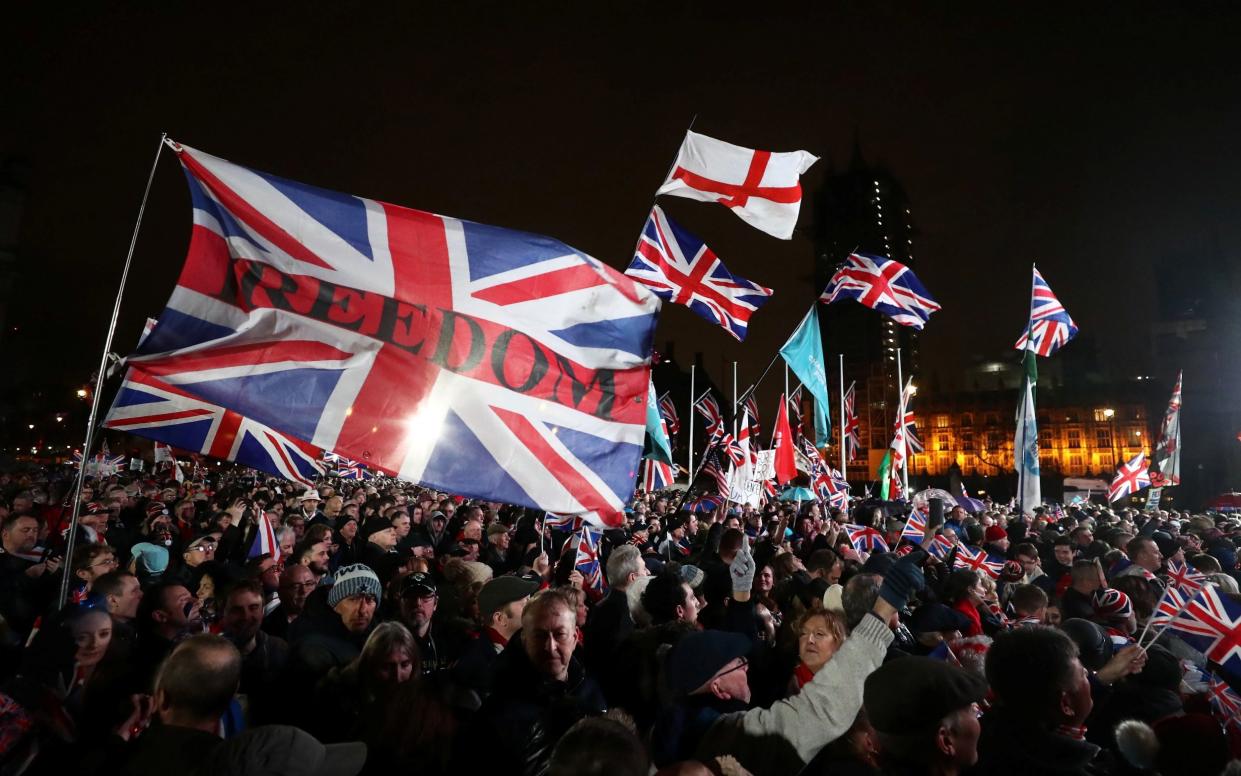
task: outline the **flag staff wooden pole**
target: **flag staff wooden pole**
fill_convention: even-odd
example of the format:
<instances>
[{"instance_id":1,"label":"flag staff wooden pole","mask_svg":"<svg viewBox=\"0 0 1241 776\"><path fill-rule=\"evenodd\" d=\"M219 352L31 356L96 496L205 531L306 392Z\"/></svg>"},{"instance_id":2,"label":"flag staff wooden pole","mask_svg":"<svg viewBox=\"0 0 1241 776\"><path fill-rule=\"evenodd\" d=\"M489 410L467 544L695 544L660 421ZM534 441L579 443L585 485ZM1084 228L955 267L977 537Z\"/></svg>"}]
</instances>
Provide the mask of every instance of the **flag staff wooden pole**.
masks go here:
<instances>
[{"instance_id":1,"label":"flag staff wooden pole","mask_svg":"<svg viewBox=\"0 0 1241 776\"><path fill-rule=\"evenodd\" d=\"M896 356L898 383L897 422L903 430L904 422L904 385L902 369L902 353L901 348L896 348ZM901 435L902 443L902 484L903 494L906 499L910 499L908 477L909 464L908 445L906 435L903 431Z\"/></svg>"},{"instance_id":2,"label":"flag staff wooden pole","mask_svg":"<svg viewBox=\"0 0 1241 776\"><path fill-rule=\"evenodd\" d=\"M738 375L737 377L738 362L733 360L733 394L734 396L732 418L732 434L735 439L738 433L737 418L737 414L739 405L738 390ZM753 391L746 391L748 396Z\"/></svg>"},{"instance_id":3,"label":"flag staff wooden pole","mask_svg":"<svg viewBox=\"0 0 1241 776\"><path fill-rule=\"evenodd\" d=\"M753 392L754 392L769 373L771 368L775 365L776 361L782 357L779 348L756 382L739 398L740 402L745 402ZM812 304L812 309L818 302L817 298ZM798 325L800 326L800 319ZM794 330L796 333L796 326Z\"/></svg>"},{"instance_id":4,"label":"flag staff wooden pole","mask_svg":"<svg viewBox=\"0 0 1241 776\"><path fill-rule=\"evenodd\" d=\"M843 354L839 354L839 361L840 406L840 417L839 421L841 446L840 451L841 473L847 483L846 439L845 428L846 423L845 408L845 395L843 361Z\"/></svg>"},{"instance_id":5,"label":"flag staff wooden pole","mask_svg":"<svg viewBox=\"0 0 1241 776\"><path fill-rule=\"evenodd\" d=\"M687 464L686 472L687 476L691 476L694 470L694 452L693 448L694 438L694 404L696 369L696 364L691 364L690 387L690 393L689 395L691 402L685 421L688 425ZM687 489L692 484L692 480L687 482Z\"/></svg>"},{"instance_id":6,"label":"flag staff wooden pole","mask_svg":"<svg viewBox=\"0 0 1241 776\"><path fill-rule=\"evenodd\" d=\"M119 312L137 240L159 159L167 139L167 133L162 133L157 146L157 151L150 170L141 201L123 269L97 374L82 452L82 458L74 490L73 507L66 539L65 554L62 560L62 576L58 598L58 608L63 606L67 598L72 575L70 570L81 509L80 493L83 487L91 448L94 441L94 433L103 384L106 377L109 357L119 316Z\"/></svg>"}]
</instances>

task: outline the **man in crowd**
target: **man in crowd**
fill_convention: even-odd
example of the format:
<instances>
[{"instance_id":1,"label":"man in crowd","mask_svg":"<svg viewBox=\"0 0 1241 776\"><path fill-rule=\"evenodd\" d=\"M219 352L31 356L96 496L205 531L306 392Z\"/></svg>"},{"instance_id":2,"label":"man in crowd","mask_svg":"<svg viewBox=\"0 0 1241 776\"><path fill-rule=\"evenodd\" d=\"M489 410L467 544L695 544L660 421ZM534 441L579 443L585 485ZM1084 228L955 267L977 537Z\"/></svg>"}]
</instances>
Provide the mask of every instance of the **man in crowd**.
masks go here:
<instances>
[{"instance_id":1,"label":"man in crowd","mask_svg":"<svg viewBox=\"0 0 1241 776\"><path fill-rule=\"evenodd\" d=\"M32 556L38 543L40 522L23 512L13 512L0 525L0 544L4 548L0 558L0 615L18 638L24 642L39 615L50 607L57 592L57 574L61 565L61 558L53 553L41 558Z\"/></svg>"}]
</instances>

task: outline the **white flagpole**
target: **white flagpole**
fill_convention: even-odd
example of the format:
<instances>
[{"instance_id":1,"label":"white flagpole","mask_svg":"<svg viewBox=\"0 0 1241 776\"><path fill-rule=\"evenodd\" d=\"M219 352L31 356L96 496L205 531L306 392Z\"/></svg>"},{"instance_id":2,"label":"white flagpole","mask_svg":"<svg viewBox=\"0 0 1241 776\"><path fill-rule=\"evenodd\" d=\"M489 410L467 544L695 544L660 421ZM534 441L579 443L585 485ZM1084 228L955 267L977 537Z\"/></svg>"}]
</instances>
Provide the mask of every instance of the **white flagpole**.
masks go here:
<instances>
[{"instance_id":1,"label":"white flagpole","mask_svg":"<svg viewBox=\"0 0 1241 776\"><path fill-rule=\"evenodd\" d=\"M734 397L733 408L733 426L732 431L734 440L738 433L737 419L738 403L738 390L737 369L738 361L733 361L733 393Z\"/></svg>"},{"instance_id":2,"label":"white flagpole","mask_svg":"<svg viewBox=\"0 0 1241 776\"><path fill-rule=\"evenodd\" d=\"M900 416L895 421L905 427L905 377L901 373L901 348L896 348L896 395L901 398L896 401L896 411ZM905 499L910 498L910 443L902 432L901 439L901 487L905 492Z\"/></svg>"},{"instance_id":3,"label":"white flagpole","mask_svg":"<svg viewBox=\"0 0 1241 776\"><path fill-rule=\"evenodd\" d=\"M840 450L841 474L847 479L846 440L845 428L846 420L844 375L843 366L843 354L839 354L839 361L840 403L841 410L839 423L841 446Z\"/></svg>"},{"instance_id":4,"label":"white flagpole","mask_svg":"<svg viewBox=\"0 0 1241 776\"><path fill-rule=\"evenodd\" d=\"M694 416L695 412L693 404L695 397L695 388L696 364L691 364L691 382L689 395L691 403L688 413L686 415L686 421L688 428L687 476L692 477L694 470L694 453L693 449L694 435ZM692 480L687 483L687 488L692 484Z\"/></svg>"},{"instance_id":5,"label":"white flagpole","mask_svg":"<svg viewBox=\"0 0 1241 776\"><path fill-rule=\"evenodd\" d=\"M62 576L57 607L62 607L67 599L70 582L73 577L69 565L73 556L77 528L79 523L81 504L80 498L92 445L94 441L94 431L104 380L107 375L108 361L119 316L119 312L140 228L160 156L167 139L167 134L162 132L144 191L123 269L97 375L82 453L82 460L75 487L72 513L66 539L65 553L61 572Z\"/></svg>"}]
</instances>

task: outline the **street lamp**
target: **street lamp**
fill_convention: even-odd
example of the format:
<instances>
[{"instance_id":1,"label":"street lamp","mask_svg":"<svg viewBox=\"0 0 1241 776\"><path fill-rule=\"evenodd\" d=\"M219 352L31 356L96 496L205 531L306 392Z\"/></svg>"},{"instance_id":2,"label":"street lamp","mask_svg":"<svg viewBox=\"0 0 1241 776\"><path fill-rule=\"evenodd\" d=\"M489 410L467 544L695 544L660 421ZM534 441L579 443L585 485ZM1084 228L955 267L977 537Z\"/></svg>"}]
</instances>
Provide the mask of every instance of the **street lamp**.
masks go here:
<instances>
[{"instance_id":1,"label":"street lamp","mask_svg":"<svg viewBox=\"0 0 1241 776\"><path fill-rule=\"evenodd\" d=\"M1112 464L1113 470L1119 465L1115 435L1115 410L1111 408L1104 408L1102 412L1104 418L1109 422L1109 439L1113 460Z\"/></svg>"},{"instance_id":2,"label":"street lamp","mask_svg":"<svg viewBox=\"0 0 1241 776\"><path fill-rule=\"evenodd\" d=\"M85 388L79 388L76 392L77 398L85 400L89 396L89 391Z\"/></svg>"}]
</instances>

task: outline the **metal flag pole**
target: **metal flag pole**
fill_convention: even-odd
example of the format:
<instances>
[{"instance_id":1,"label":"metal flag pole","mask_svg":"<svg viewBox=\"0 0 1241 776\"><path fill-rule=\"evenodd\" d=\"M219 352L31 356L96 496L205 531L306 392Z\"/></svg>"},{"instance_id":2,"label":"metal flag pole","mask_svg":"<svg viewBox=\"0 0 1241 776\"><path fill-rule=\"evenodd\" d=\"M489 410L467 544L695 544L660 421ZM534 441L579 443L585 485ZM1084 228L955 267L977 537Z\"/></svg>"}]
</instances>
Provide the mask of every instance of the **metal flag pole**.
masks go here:
<instances>
[{"instance_id":1,"label":"metal flag pole","mask_svg":"<svg viewBox=\"0 0 1241 776\"><path fill-rule=\"evenodd\" d=\"M902 369L902 349L896 348L898 383L897 422L903 429L904 423L904 385ZM909 467L908 445L906 437L902 432L902 487L905 498L909 499L908 471Z\"/></svg>"},{"instance_id":2,"label":"metal flag pole","mask_svg":"<svg viewBox=\"0 0 1241 776\"><path fill-rule=\"evenodd\" d=\"M737 415L739 403L738 400L738 387L737 370L738 362L733 360L733 393L734 397L733 406L733 414L732 429L733 437L736 438L738 433L737 420Z\"/></svg>"},{"instance_id":3,"label":"metal flag pole","mask_svg":"<svg viewBox=\"0 0 1241 776\"><path fill-rule=\"evenodd\" d=\"M99 366L82 451L82 458L74 490L72 513L67 534L62 569L62 576L58 599L58 608L62 607L67 599L72 576L69 565L72 559L81 508L80 494L83 486L91 448L94 441L94 432L103 385L108 369L108 364L123 295L132 261L137 239L160 156L167 139L167 133L162 133L157 146L157 152L153 161L140 205L123 269Z\"/></svg>"},{"instance_id":4,"label":"metal flag pole","mask_svg":"<svg viewBox=\"0 0 1241 776\"><path fill-rule=\"evenodd\" d=\"M691 405L686 415L686 422L688 426L687 463L686 473L689 477L694 470L694 454L693 450L694 436L694 408L693 404L694 400L695 390L696 364L691 364L690 395ZM687 482L687 489L692 482Z\"/></svg>"},{"instance_id":5,"label":"metal flag pole","mask_svg":"<svg viewBox=\"0 0 1241 776\"><path fill-rule=\"evenodd\" d=\"M841 447L840 452L841 472L847 481L846 438L845 427L847 420L845 414L845 395L843 361L843 354L839 354L839 361L840 403L840 431Z\"/></svg>"}]
</instances>

